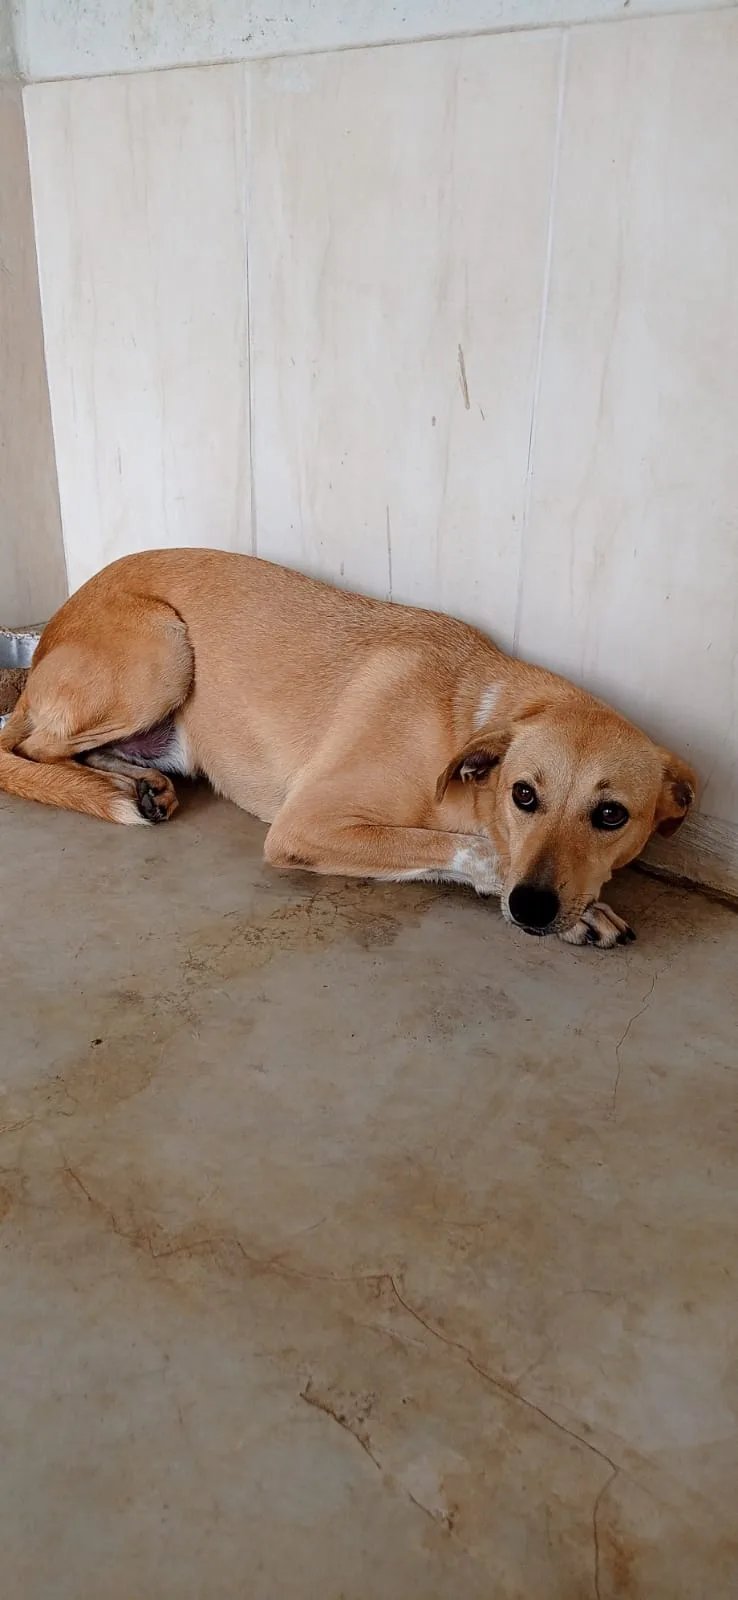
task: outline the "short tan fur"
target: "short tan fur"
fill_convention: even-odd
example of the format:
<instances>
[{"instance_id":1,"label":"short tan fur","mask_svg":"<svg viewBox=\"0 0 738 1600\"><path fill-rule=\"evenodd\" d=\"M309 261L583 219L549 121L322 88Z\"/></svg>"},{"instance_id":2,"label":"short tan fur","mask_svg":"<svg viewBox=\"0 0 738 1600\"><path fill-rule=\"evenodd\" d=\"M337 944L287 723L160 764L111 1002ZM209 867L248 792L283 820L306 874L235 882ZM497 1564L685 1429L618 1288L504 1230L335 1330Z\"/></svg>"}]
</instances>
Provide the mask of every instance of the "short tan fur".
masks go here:
<instances>
[{"instance_id":1,"label":"short tan fur","mask_svg":"<svg viewBox=\"0 0 738 1600\"><path fill-rule=\"evenodd\" d=\"M554 674L511 658L474 628L446 616L359 597L249 556L193 549L147 552L124 558L98 574L61 606L42 634L25 690L0 737L0 790L123 824L165 820L177 806L170 773L204 774L219 792L270 824L264 855L273 866L382 879L437 878L469 883L481 893L500 895L504 916L531 931L608 948L632 936L625 923L598 899L611 873L637 856L653 831L674 832L694 802L697 781L691 767L602 703Z\"/></svg>"}]
</instances>

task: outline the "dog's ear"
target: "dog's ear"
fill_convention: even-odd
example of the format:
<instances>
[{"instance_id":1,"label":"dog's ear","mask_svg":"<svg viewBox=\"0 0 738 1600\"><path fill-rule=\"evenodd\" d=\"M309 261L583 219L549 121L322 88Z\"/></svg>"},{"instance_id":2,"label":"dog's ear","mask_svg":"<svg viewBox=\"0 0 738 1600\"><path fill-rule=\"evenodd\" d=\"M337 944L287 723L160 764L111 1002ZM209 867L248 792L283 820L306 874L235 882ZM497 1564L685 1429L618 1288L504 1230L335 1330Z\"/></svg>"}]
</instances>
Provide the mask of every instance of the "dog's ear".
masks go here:
<instances>
[{"instance_id":1,"label":"dog's ear","mask_svg":"<svg viewBox=\"0 0 738 1600\"><path fill-rule=\"evenodd\" d=\"M488 779L490 773L498 766L508 747L511 739L511 730L507 727L481 732L468 742L464 748L456 754L438 778L436 789L436 802L442 801L451 782L473 783L481 785Z\"/></svg>"},{"instance_id":2,"label":"dog's ear","mask_svg":"<svg viewBox=\"0 0 738 1600\"><path fill-rule=\"evenodd\" d=\"M667 838L672 835L680 828L695 800L697 780L694 770L680 758L664 752L664 776L655 811L653 829Z\"/></svg>"}]
</instances>

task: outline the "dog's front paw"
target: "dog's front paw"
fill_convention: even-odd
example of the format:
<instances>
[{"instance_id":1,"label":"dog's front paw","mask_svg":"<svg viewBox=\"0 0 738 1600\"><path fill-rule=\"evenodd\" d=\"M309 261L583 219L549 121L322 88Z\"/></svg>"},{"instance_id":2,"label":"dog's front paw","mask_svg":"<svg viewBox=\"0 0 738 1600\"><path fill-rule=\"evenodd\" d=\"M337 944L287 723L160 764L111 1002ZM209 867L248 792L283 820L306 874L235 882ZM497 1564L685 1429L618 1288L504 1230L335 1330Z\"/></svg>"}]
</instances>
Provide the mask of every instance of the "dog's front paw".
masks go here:
<instances>
[{"instance_id":1,"label":"dog's front paw","mask_svg":"<svg viewBox=\"0 0 738 1600\"><path fill-rule=\"evenodd\" d=\"M611 949L618 945L629 943L636 938L635 931L606 904L601 902L593 902L571 929L558 936L565 942L580 946L590 944L600 949Z\"/></svg>"}]
</instances>

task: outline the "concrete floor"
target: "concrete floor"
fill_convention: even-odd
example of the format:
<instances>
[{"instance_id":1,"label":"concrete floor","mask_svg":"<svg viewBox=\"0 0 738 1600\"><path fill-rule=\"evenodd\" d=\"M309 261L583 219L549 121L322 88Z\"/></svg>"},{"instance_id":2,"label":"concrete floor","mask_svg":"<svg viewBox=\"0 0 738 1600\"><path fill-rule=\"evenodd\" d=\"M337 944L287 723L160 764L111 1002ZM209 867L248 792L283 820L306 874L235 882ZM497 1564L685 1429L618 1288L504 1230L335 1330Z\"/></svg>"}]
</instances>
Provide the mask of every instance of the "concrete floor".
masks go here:
<instances>
[{"instance_id":1,"label":"concrete floor","mask_svg":"<svg viewBox=\"0 0 738 1600\"><path fill-rule=\"evenodd\" d=\"M738 1179L738 918L732 911L634 874L612 896L638 928L639 943L611 954L535 942L504 927L497 910L460 891L279 877L260 863L261 827L225 804L194 793L168 828L127 830L0 800L4 992L0 1108L0 1539L3 1600L579 1600L715 1600L738 1595Z\"/></svg>"}]
</instances>

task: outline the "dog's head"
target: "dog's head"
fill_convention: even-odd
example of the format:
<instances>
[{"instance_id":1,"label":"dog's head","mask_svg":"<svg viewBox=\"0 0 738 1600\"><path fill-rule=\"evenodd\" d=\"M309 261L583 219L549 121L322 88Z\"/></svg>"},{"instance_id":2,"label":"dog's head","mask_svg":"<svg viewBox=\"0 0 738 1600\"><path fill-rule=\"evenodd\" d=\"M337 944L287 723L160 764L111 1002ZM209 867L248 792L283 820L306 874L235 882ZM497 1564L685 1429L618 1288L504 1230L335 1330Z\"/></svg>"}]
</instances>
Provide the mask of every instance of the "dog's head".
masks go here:
<instances>
[{"instance_id":1,"label":"dog's head","mask_svg":"<svg viewBox=\"0 0 738 1600\"><path fill-rule=\"evenodd\" d=\"M535 934L562 933L571 928L614 872L638 856L652 833L672 834L681 825L695 799L696 779L692 769L603 704L570 686L513 709L509 715L482 728L452 760L438 780L436 801L455 798L474 808L476 824L487 830L498 854L502 886L502 909L508 920Z\"/></svg>"}]
</instances>

